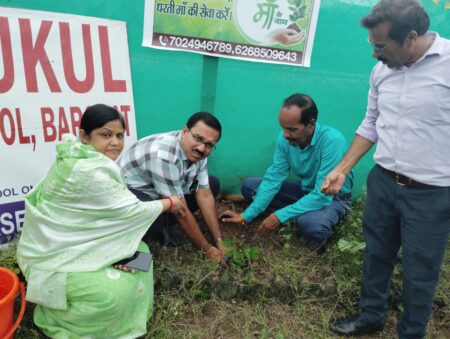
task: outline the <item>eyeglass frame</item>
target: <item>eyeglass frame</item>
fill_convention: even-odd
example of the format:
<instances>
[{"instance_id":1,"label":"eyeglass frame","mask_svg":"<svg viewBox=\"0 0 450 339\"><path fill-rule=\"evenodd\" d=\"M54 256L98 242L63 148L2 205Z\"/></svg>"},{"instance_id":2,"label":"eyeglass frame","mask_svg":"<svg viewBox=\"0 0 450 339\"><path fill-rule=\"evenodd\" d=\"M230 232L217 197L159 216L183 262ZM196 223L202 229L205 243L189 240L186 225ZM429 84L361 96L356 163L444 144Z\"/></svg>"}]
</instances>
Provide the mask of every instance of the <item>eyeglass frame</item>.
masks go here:
<instances>
[{"instance_id":1,"label":"eyeglass frame","mask_svg":"<svg viewBox=\"0 0 450 339\"><path fill-rule=\"evenodd\" d=\"M198 134L194 133L193 133L191 129L188 129L188 130L192 136L195 142L199 143L204 145L207 150L211 151L215 149L216 149L216 144L214 144L210 142L206 142L204 141L204 137Z\"/></svg>"},{"instance_id":2,"label":"eyeglass frame","mask_svg":"<svg viewBox=\"0 0 450 339\"><path fill-rule=\"evenodd\" d=\"M395 41L391 41L391 42L382 47L378 47L370 40L370 36L369 38L368 36L367 41L371 46L375 52L381 55L383 55L386 48L387 48L392 45Z\"/></svg>"}]
</instances>

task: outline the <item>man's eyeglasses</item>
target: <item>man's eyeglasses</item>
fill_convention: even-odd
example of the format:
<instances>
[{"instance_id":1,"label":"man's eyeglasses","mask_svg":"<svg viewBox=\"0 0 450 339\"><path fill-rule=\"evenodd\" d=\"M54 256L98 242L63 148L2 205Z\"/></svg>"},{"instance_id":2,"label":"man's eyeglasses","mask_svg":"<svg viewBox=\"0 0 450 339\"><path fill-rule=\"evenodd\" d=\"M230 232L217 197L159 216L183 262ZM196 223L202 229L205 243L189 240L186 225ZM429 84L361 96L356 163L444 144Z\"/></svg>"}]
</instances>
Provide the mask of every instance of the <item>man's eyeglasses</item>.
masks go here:
<instances>
[{"instance_id":1,"label":"man's eyeglasses","mask_svg":"<svg viewBox=\"0 0 450 339\"><path fill-rule=\"evenodd\" d=\"M195 133L194 134L190 128L189 131L191 134L194 140L198 143L200 143L204 145L207 150L211 150L215 149L216 145L210 142L205 142L203 137Z\"/></svg>"},{"instance_id":2,"label":"man's eyeglasses","mask_svg":"<svg viewBox=\"0 0 450 339\"><path fill-rule=\"evenodd\" d=\"M375 45L370 39L371 38L367 38L367 42L371 45L374 51L378 54L382 55L384 52L386 48L387 48L395 42L396 41L393 41L381 47Z\"/></svg>"}]
</instances>

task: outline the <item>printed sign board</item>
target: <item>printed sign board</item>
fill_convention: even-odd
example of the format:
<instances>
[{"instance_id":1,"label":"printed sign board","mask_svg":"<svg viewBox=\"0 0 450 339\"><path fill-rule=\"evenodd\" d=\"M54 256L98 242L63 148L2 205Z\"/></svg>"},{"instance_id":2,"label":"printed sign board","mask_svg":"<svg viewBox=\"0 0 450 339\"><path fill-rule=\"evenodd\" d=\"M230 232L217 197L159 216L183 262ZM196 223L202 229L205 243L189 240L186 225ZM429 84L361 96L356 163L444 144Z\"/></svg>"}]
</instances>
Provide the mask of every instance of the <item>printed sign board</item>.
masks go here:
<instances>
[{"instance_id":1,"label":"printed sign board","mask_svg":"<svg viewBox=\"0 0 450 339\"><path fill-rule=\"evenodd\" d=\"M0 7L0 193L0 246L10 241L22 228L24 216L24 197L40 179L44 177L55 158L55 147L64 133L78 134L82 114L88 106L98 103L114 106L123 113L127 124L126 145L132 145L136 140L136 129L126 26L125 22L107 20L95 18L47 12Z\"/></svg>"},{"instance_id":2,"label":"printed sign board","mask_svg":"<svg viewBox=\"0 0 450 339\"><path fill-rule=\"evenodd\" d=\"M277 63L309 67L320 3L320 0L146 0L144 19L144 31L143 46L165 49L179 50L252 61Z\"/></svg>"}]
</instances>

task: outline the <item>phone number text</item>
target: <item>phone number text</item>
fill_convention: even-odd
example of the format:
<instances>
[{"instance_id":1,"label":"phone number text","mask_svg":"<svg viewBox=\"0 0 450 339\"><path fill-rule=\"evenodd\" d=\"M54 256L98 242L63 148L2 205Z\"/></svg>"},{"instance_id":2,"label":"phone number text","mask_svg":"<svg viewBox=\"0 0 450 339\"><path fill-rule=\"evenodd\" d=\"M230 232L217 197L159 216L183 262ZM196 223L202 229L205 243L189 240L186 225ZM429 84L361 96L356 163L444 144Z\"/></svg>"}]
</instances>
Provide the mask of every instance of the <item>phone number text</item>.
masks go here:
<instances>
[{"instance_id":1,"label":"phone number text","mask_svg":"<svg viewBox=\"0 0 450 339\"><path fill-rule=\"evenodd\" d=\"M192 50L198 50L210 53L229 55L240 57L257 58L289 62L295 63L297 60L297 56L298 52L281 50L263 47L250 46L225 42L216 41L167 35L161 35L159 38L160 45L169 47Z\"/></svg>"}]
</instances>

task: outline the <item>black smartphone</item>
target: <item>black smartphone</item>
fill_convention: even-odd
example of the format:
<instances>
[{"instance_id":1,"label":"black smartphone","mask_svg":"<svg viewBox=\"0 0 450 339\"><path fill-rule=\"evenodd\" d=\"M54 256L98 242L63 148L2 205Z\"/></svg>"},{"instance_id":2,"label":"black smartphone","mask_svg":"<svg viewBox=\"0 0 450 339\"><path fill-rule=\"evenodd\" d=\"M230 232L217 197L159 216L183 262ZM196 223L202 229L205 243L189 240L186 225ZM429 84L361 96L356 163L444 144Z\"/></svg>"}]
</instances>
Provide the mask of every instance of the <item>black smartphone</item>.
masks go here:
<instances>
[{"instance_id":1,"label":"black smartphone","mask_svg":"<svg viewBox=\"0 0 450 339\"><path fill-rule=\"evenodd\" d=\"M148 272L150 268L152 261L152 254L150 253L143 252L137 251L133 256L129 258L123 259L115 263L114 265L122 265L128 268L146 272Z\"/></svg>"},{"instance_id":2,"label":"black smartphone","mask_svg":"<svg viewBox=\"0 0 450 339\"><path fill-rule=\"evenodd\" d=\"M196 178L192 183L189 189L190 193L195 193L197 191L199 184L199 182Z\"/></svg>"}]
</instances>

